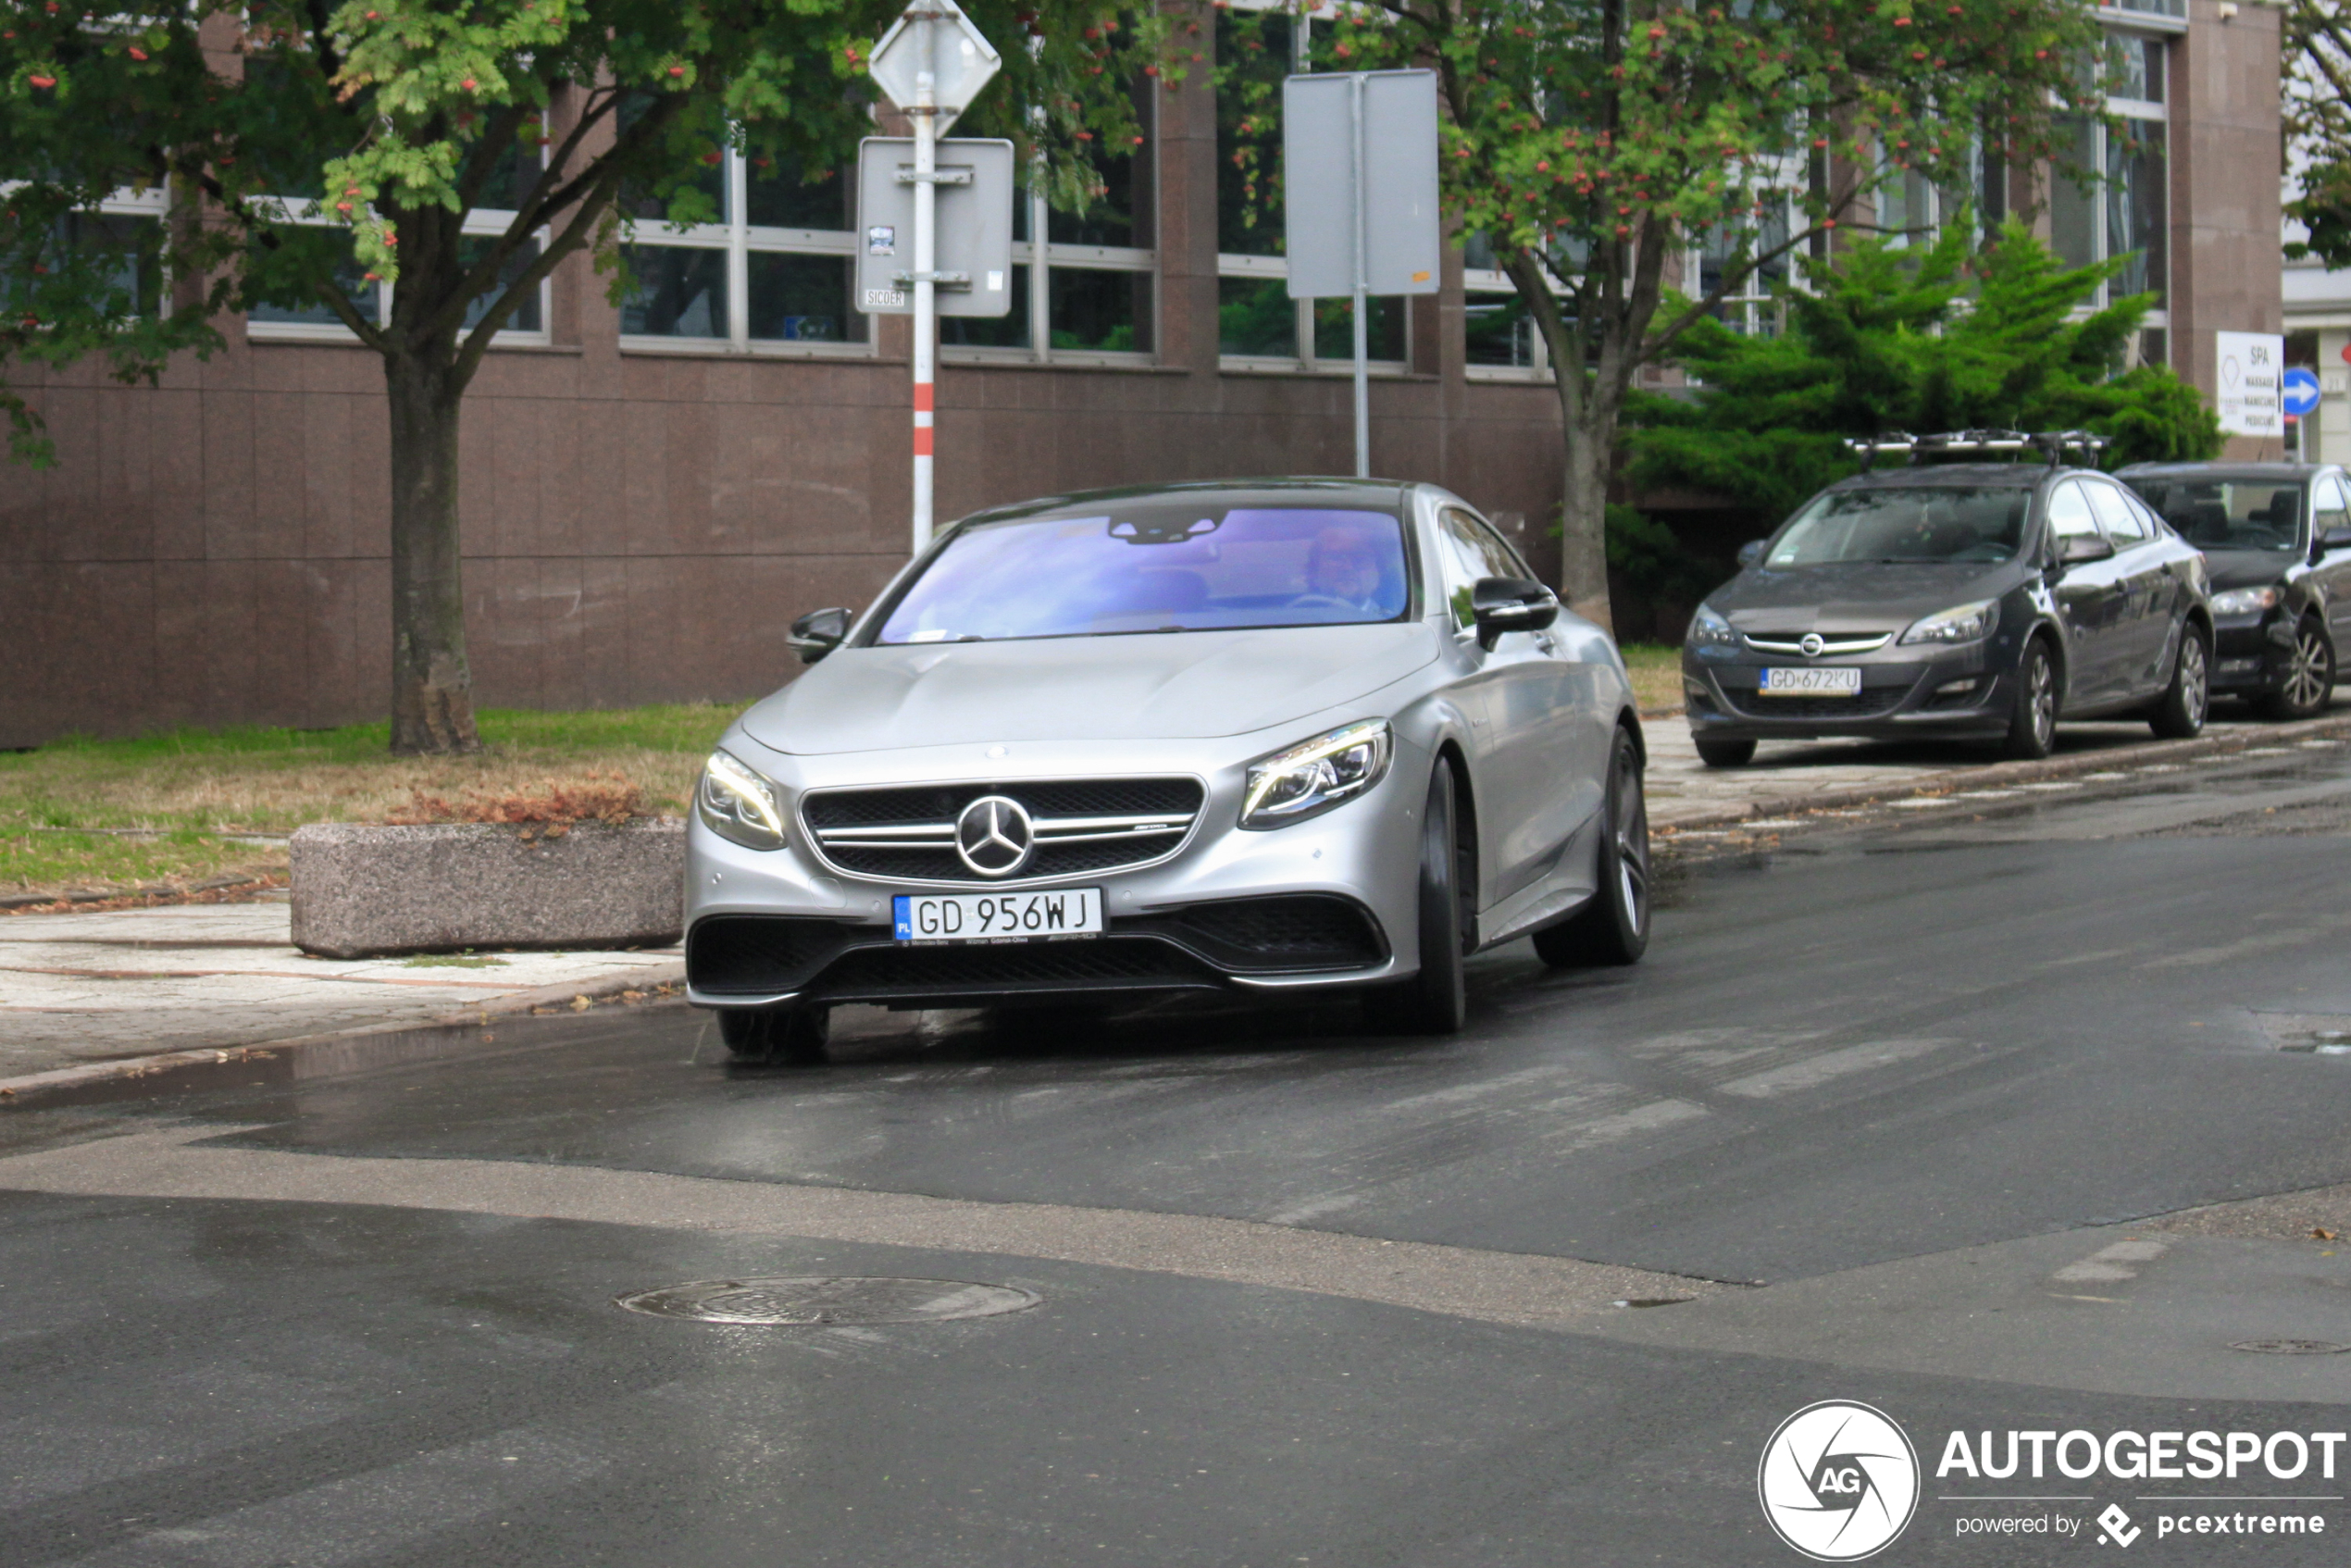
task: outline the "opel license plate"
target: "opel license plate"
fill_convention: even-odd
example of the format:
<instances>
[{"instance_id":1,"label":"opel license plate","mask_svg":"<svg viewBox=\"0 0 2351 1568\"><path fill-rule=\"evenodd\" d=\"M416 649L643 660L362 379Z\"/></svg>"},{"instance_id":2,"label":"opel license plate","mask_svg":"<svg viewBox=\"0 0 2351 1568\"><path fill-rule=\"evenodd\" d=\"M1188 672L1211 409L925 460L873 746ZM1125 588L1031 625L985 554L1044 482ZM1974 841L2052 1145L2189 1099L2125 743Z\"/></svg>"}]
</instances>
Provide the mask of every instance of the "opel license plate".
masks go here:
<instances>
[{"instance_id":1,"label":"opel license plate","mask_svg":"<svg viewBox=\"0 0 2351 1568\"><path fill-rule=\"evenodd\" d=\"M1097 888L1024 892L896 895L894 899L894 934L899 942L924 944L1019 942L1099 936L1104 931L1101 890Z\"/></svg>"},{"instance_id":2,"label":"opel license plate","mask_svg":"<svg viewBox=\"0 0 2351 1568\"><path fill-rule=\"evenodd\" d=\"M1856 667L1766 667L1760 673L1759 694L1764 696L1801 696L1856 697L1861 692L1861 670Z\"/></svg>"}]
</instances>

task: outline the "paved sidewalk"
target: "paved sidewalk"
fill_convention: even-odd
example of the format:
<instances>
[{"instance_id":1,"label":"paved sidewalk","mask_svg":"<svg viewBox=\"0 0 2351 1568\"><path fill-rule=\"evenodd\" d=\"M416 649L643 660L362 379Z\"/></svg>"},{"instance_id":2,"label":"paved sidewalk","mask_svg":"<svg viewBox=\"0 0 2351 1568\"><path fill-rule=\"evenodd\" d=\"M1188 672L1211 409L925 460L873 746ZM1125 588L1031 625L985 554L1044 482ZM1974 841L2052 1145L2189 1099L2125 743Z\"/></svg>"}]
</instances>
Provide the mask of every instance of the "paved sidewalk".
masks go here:
<instances>
[{"instance_id":1,"label":"paved sidewalk","mask_svg":"<svg viewBox=\"0 0 2351 1568\"><path fill-rule=\"evenodd\" d=\"M2227 749L2284 743L2351 726L2351 706L2339 704L2329 716L2288 726L2232 714L2216 715L2197 741L2157 742L2145 721L2060 724L2055 755L2038 764L2004 763L1996 747L1922 742L1886 742L1847 740L1762 743L1751 764L1737 768L1713 769L1699 762L1680 713L1645 717L1642 725L1648 755L1646 788L1652 824L1671 828L1806 809L1833 795L1840 804L1873 792L1893 797L2013 776L2055 778L2158 762L2181 749Z\"/></svg>"},{"instance_id":2,"label":"paved sidewalk","mask_svg":"<svg viewBox=\"0 0 2351 1568\"><path fill-rule=\"evenodd\" d=\"M504 952L479 968L399 958L345 961L315 958L292 946L289 905L281 895L267 902L158 907L98 913L0 916L0 1081L41 1071L193 1049L258 1045L360 1029L408 1027L454 1019L682 980L680 951Z\"/></svg>"}]
</instances>

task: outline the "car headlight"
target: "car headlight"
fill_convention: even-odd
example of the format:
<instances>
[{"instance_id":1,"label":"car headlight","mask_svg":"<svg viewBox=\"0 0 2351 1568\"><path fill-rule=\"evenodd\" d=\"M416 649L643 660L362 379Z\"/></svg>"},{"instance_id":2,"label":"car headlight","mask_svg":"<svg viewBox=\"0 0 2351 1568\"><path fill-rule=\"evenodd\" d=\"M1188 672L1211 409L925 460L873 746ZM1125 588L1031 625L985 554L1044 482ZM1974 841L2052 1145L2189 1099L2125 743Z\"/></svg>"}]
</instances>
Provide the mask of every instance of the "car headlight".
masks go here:
<instances>
[{"instance_id":1,"label":"car headlight","mask_svg":"<svg viewBox=\"0 0 2351 1568\"><path fill-rule=\"evenodd\" d=\"M1901 644L1929 643L1953 645L1974 641L1987 636L1998 619L1999 601L1988 600L1960 605L1918 619L1898 639Z\"/></svg>"},{"instance_id":2,"label":"car headlight","mask_svg":"<svg viewBox=\"0 0 2351 1568\"><path fill-rule=\"evenodd\" d=\"M2210 601L2211 611L2215 616L2231 616L2258 614L2274 607L2280 601L2280 591L2274 584L2230 591L2213 595Z\"/></svg>"},{"instance_id":3,"label":"car headlight","mask_svg":"<svg viewBox=\"0 0 2351 1568\"><path fill-rule=\"evenodd\" d=\"M1738 634L1726 618L1702 603L1695 612L1689 623L1686 634L1686 642L1693 647L1736 648L1739 644Z\"/></svg>"},{"instance_id":4,"label":"car headlight","mask_svg":"<svg viewBox=\"0 0 2351 1568\"><path fill-rule=\"evenodd\" d=\"M1330 809L1370 790L1386 774L1392 750L1390 728L1384 719L1350 724L1256 761L1247 769L1247 786L1238 823L1245 830L1280 828Z\"/></svg>"},{"instance_id":5,"label":"car headlight","mask_svg":"<svg viewBox=\"0 0 2351 1568\"><path fill-rule=\"evenodd\" d=\"M764 850L780 847L784 841L784 823L779 793L775 784L722 750L710 755L695 795L702 820L717 835L746 847Z\"/></svg>"}]
</instances>

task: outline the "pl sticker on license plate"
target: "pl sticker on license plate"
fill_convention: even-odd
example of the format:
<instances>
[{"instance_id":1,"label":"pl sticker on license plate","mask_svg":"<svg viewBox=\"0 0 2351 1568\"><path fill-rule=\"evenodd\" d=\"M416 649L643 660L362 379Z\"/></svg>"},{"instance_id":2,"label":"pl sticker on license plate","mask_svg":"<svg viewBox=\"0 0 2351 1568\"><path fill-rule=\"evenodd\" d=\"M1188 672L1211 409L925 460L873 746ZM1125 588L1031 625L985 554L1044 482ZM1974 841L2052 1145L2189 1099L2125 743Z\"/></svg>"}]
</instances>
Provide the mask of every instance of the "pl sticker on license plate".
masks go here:
<instances>
[{"instance_id":1,"label":"pl sticker on license plate","mask_svg":"<svg viewBox=\"0 0 2351 1568\"><path fill-rule=\"evenodd\" d=\"M1759 693L1765 696L1858 696L1861 689L1861 670L1856 667L1767 667L1760 671Z\"/></svg>"},{"instance_id":2,"label":"pl sticker on license plate","mask_svg":"<svg viewBox=\"0 0 2351 1568\"><path fill-rule=\"evenodd\" d=\"M914 944L1019 942L1098 936L1103 933L1102 897L1098 888L1014 893L896 895L893 901L895 940Z\"/></svg>"}]
</instances>

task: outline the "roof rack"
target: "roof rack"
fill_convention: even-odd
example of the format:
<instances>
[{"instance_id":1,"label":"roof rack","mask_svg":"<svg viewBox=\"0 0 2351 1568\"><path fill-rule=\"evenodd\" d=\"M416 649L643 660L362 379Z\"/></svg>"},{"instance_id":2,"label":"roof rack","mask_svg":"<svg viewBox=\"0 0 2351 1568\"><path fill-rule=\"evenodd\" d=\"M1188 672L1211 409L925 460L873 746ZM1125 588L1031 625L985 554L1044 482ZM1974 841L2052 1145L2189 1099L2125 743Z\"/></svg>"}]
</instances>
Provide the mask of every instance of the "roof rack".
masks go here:
<instances>
[{"instance_id":1,"label":"roof rack","mask_svg":"<svg viewBox=\"0 0 2351 1568\"><path fill-rule=\"evenodd\" d=\"M1902 431L1886 432L1872 438L1847 440L1844 444L1862 459L1864 472L1872 468L1879 455L1903 454L1914 466L1939 459L2017 456L2029 453L2044 454L2050 467L2061 465L2068 451L2085 452L2092 459L2109 443L2109 438L2081 429L2032 433L2010 429L1981 429L1917 436Z\"/></svg>"}]
</instances>

